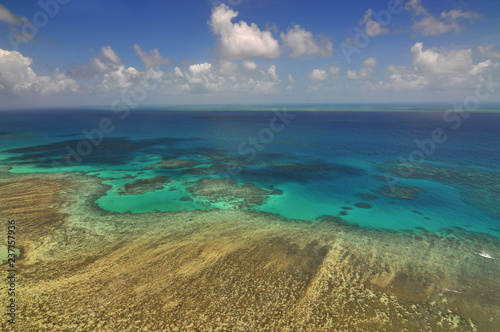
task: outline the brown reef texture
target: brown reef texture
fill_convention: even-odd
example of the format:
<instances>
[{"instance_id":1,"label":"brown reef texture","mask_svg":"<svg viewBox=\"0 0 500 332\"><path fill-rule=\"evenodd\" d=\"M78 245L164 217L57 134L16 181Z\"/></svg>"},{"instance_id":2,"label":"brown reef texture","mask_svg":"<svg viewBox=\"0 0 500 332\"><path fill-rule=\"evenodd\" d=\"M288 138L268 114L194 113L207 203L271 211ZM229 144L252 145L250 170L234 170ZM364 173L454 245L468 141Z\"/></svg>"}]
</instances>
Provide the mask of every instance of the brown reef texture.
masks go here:
<instances>
[{"instance_id":1,"label":"brown reef texture","mask_svg":"<svg viewBox=\"0 0 500 332\"><path fill-rule=\"evenodd\" d=\"M100 210L93 202L107 189L96 178L73 175L42 175L35 177L4 176L0 182L0 214L4 220L16 218L22 254L18 262L16 331L414 331L421 330L444 331L492 331L499 326L498 260L474 261L479 255L455 255L462 250L461 244L439 237L416 241L412 235L384 235L331 222L299 223L248 211L198 211L177 213L115 214ZM0 284L0 304L6 304L6 282ZM13 328L2 314L0 330L8 331ZM491 241L485 248L495 255L499 246ZM6 265L0 267L1 276L6 275ZM478 270L482 271L482 279L474 278ZM462 264L464 269L447 269ZM475 245L472 241L466 245L471 248Z\"/></svg>"}]
</instances>

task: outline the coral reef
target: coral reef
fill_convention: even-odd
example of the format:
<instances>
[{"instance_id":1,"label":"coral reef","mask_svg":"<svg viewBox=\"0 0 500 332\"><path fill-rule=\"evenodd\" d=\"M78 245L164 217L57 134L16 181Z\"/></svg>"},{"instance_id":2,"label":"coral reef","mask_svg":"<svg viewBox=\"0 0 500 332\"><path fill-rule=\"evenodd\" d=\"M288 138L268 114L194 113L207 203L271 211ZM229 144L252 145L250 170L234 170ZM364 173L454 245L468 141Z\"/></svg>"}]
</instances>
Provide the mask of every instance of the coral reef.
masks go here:
<instances>
[{"instance_id":1,"label":"coral reef","mask_svg":"<svg viewBox=\"0 0 500 332\"><path fill-rule=\"evenodd\" d=\"M140 179L130 183L125 184L124 188L120 192L121 195L136 195L163 189L167 185L172 181L167 177L160 176L160 177L149 178L145 179Z\"/></svg>"}]
</instances>

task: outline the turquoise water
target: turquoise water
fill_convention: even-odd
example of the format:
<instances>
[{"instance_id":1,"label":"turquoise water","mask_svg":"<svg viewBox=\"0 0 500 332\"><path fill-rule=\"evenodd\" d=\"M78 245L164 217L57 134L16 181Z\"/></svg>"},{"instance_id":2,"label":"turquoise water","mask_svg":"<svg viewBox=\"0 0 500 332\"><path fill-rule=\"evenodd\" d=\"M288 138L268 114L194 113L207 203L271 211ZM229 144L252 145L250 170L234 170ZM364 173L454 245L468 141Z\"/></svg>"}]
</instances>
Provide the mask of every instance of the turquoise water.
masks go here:
<instances>
[{"instance_id":1,"label":"turquoise water","mask_svg":"<svg viewBox=\"0 0 500 332\"><path fill-rule=\"evenodd\" d=\"M244 208L276 214L286 218L313 221L326 215L340 217L348 223L370 228L398 231L417 230L438 231L449 227L500 237L500 135L498 129L500 113L474 113L457 129L443 119L443 110L430 108L423 112L414 112L414 107L406 106L402 112L380 112L385 108L378 106L365 113L368 106L359 106L356 112L329 112L303 111L298 106L288 111L290 117L283 121L270 110L229 112L191 109L187 111L136 110L122 120L120 114L104 110L51 110L3 112L0 127L0 165L11 166L14 173L59 172L82 172L102 179L111 189L95 202L107 211L142 213L157 211L177 211ZM434 151L412 166L412 175L404 174L397 162L410 156L418 147L415 142L429 139L436 128L441 128L447 135L447 141L435 145ZM96 144L83 134L84 130L95 134L103 118L109 119L115 128L101 137L90 136ZM152 178L161 178L167 183L161 186L146 181ZM231 179L235 182L204 182L199 179ZM124 195L127 184L136 191ZM387 188L395 180L398 184L394 191Z\"/></svg>"}]
</instances>

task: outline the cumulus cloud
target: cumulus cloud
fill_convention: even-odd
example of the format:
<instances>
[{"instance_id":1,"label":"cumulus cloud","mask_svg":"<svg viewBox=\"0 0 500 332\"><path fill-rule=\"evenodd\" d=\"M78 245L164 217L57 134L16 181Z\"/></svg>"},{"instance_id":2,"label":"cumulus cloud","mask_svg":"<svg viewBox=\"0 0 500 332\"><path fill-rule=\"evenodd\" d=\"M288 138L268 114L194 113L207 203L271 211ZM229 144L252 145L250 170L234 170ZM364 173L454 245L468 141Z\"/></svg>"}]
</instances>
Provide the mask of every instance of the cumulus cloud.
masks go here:
<instances>
[{"instance_id":1,"label":"cumulus cloud","mask_svg":"<svg viewBox=\"0 0 500 332\"><path fill-rule=\"evenodd\" d=\"M472 49L457 49L447 52L439 53L435 48L424 50L422 42L417 42L410 50L413 55L413 65L418 68L424 73L437 74L458 74L471 72L474 67L472 56Z\"/></svg>"},{"instance_id":2,"label":"cumulus cloud","mask_svg":"<svg viewBox=\"0 0 500 332\"><path fill-rule=\"evenodd\" d=\"M227 62L223 61L218 70L214 70L214 66L210 63L202 63L189 66L187 71L183 72L180 68L176 67L173 73L166 73L163 85L163 92L167 94L182 94L186 93L205 94L221 93L226 94L236 94L240 93L249 94L270 94L278 92L276 88L279 83L281 83L277 74L277 69L275 65L271 65L265 70L258 70L257 65L247 63L248 66L254 69L250 71L243 65L241 69L235 63L226 60ZM231 71L230 75L220 70L225 66L231 67Z\"/></svg>"},{"instance_id":3,"label":"cumulus cloud","mask_svg":"<svg viewBox=\"0 0 500 332\"><path fill-rule=\"evenodd\" d=\"M222 60L220 63L219 68L219 74L226 76L234 75L237 72L238 68L238 64L234 62L226 60Z\"/></svg>"},{"instance_id":4,"label":"cumulus cloud","mask_svg":"<svg viewBox=\"0 0 500 332\"><path fill-rule=\"evenodd\" d=\"M20 95L27 94L32 94L44 96L54 94L65 92L76 92L78 89L78 84L72 79L67 77L65 73L61 73L57 68L53 77L47 76L38 76L31 67L33 60L16 51L9 51L0 49L0 92Z\"/></svg>"},{"instance_id":5,"label":"cumulus cloud","mask_svg":"<svg viewBox=\"0 0 500 332\"><path fill-rule=\"evenodd\" d=\"M242 63L243 66L246 70L253 71L257 69L257 65L253 62L248 60L244 60Z\"/></svg>"},{"instance_id":6,"label":"cumulus cloud","mask_svg":"<svg viewBox=\"0 0 500 332\"><path fill-rule=\"evenodd\" d=\"M110 46L104 46L101 50L98 56L90 59L90 67L85 64L71 70L70 69L70 73L75 77L86 77L93 76L97 74L104 74L118 69L123 64L121 59Z\"/></svg>"},{"instance_id":7,"label":"cumulus cloud","mask_svg":"<svg viewBox=\"0 0 500 332\"><path fill-rule=\"evenodd\" d=\"M373 13L371 9L368 9L365 13L364 17L359 24L364 25L364 30L367 36L371 37L375 37L389 32L389 29L383 26L378 22L372 19L372 17Z\"/></svg>"},{"instance_id":8,"label":"cumulus cloud","mask_svg":"<svg viewBox=\"0 0 500 332\"><path fill-rule=\"evenodd\" d=\"M459 33L463 28L463 21L473 22L481 17L478 13L471 11L464 11L460 9L453 9L449 11L443 11L439 17L434 16L422 5L421 0L411 0L406 4L405 8L413 14L414 20L413 29L418 33L425 36L443 34L452 31Z\"/></svg>"},{"instance_id":9,"label":"cumulus cloud","mask_svg":"<svg viewBox=\"0 0 500 332\"><path fill-rule=\"evenodd\" d=\"M206 73L212 70L212 65L209 63L203 63L201 64L190 65L189 70L192 75L197 75Z\"/></svg>"},{"instance_id":10,"label":"cumulus cloud","mask_svg":"<svg viewBox=\"0 0 500 332\"><path fill-rule=\"evenodd\" d=\"M134 79L139 77L141 73L132 67L126 68L122 65L118 66L112 71L103 75L103 78L101 84L102 89L106 91L119 90L126 90L134 86Z\"/></svg>"},{"instance_id":11,"label":"cumulus cloud","mask_svg":"<svg viewBox=\"0 0 500 332\"><path fill-rule=\"evenodd\" d=\"M114 91L123 92L129 90L138 85L148 86L147 80L161 80L164 73L154 69L154 63L150 63L146 72L141 72L133 67L127 67L113 49L109 45L103 47L97 57L90 59L90 71L86 70L86 67L79 66L84 69L79 71L76 76L81 77L93 77L94 81L92 85L89 85L89 90L94 91L97 89L108 92ZM134 50L143 52L142 49L134 47ZM147 57L152 54L144 52Z\"/></svg>"},{"instance_id":12,"label":"cumulus cloud","mask_svg":"<svg viewBox=\"0 0 500 332\"><path fill-rule=\"evenodd\" d=\"M294 75L288 74L287 78L290 83L292 83L296 82L295 78L292 76Z\"/></svg>"},{"instance_id":13,"label":"cumulus cloud","mask_svg":"<svg viewBox=\"0 0 500 332\"><path fill-rule=\"evenodd\" d=\"M327 80L327 74L325 70L319 69L314 69L308 76L309 80L312 82L319 82Z\"/></svg>"},{"instance_id":14,"label":"cumulus cloud","mask_svg":"<svg viewBox=\"0 0 500 332\"><path fill-rule=\"evenodd\" d=\"M484 55L488 57L496 58L500 58L500 51L496 50L493 49L493 44L489 44L491 45L479 46L478 48L479 52Z\"/></svg>"},{"instance_id":15,"label":"cumulus cloud","mask_svg":"<svg viewBox=\"0 0 500 332\"><path fill-rule=\"evenodd\" d=\"M282 32L280 36L283 41L284 45L291 50L290 57L299 57L304 55L319 54L324 57L333 55L333 44L329 39L325 38L320 39L314 38L311 32L301 28L300 25L295 25L293 29L291 29L285 34Z\"/></svg>"},{"instance_id":16,"label":"cumulus cloud","mask_svg":"<svg viewBox=\"0 0 500 332\"><path fill-rule=\"evenodd\" d=\"M376 67L377 63L376 59L373 57L369 57L363 61L364 68L363 68L358 72L350 70L348 70L346 74L349 79L358 80L356 79L366 78L370 76L373 72L375 67Z\"/></svg>"},{"instance_id":17,"label":"cumulus cloud","mask_svg":"<svg viewBox=\"0 0 500 332\"><path fill-rule=\"evenodd\" d=\"M391 89L396 91L409 90L417 91L426 88L430 82L430 78L417 71L413 71L403 66L399 66L391 65L387 68L390 74L389 82L385 82L379 81L377 84L373 85L373 88Z\"/></svg>"},{"instance_id":18,"label":"cumulus cloud","mask_svg":"<svg viewBox=\"0 0 500 332\"><path fill-rule=\"evenodd\" d=\"M109 66L103 62L100 58L97 57L90 60L91 64L92 71L95 73L105 73L113 70L111 66Z\"/></svg>"},{"instance_id":19,"label":"cumulus cloud","mask_svg":"<svg viewBox=\"0 0 500 332\"><path fill-rule=\"evenodd\" d=\"M103 46L101 50L100 55L102 58L114 64L118 65L122 63L122 60L115 52L111 47L112 46Z\"/></svg>"},{"instance_id":20,"label":"cumulus cloud","mask_svg":"<svg viewBox=\"0 0 500 332\"><path fill-rule=\"evenodd\" d=\"M276 67L275 65L272 65L268 68L267 72L272 81L278 81L278 76L276 72Z\"/></svg>"},{"instance_id":21,"label":"cumulus cloud","mask_svg":"<svg viewBox=\"0 0 500 332\"><path fill-rule=\"evenodd\" d=\"M175 67L174 72L175 77L181 78L185 76L183 74L179 67Z\"/></svg>"},{"instance_id":22,"label":"cumulus cloud","mask_svg":"<svg viewBox=\"0 0 500 332\"><path fill-rule=\"evenodd\" d=\"M333 80L334 79L338 79L340 73L340 69L339 67L331 66L327 69L330 74Z\"/></svg>"},{"instance_id":23,"label":"cumulus cloud","mask_svg":"<svg viewBox=\"0 0 500 332\"><path fill-rule=\"evenodd\" d=\"M281 52L278 42L272 35L271 31L262 31L254 22L249 25L243 21L236 23L232 23L232 19L238 16L238 12L232 10L224 4L222 4L212 10L211 18L208 22L215 34L219 36L218 45L219 43L219 49L223 56L229 59L246 59L256 57L262 57L270 59L279 57Z\"/></svg>"},{"instance_id":24,"label":"cumulus cloud","mask_svg":"<svg viewBox=\"0 0 500 332\"><path fill-rule=\"evenodd\" d=\"M2 4L0 4L0 22L3 22L14 25L22 25L22 20L21 22L22 17L14 14Z\"/></svg>"},{"instance_id":25,"label":"cumulus cloud","mask_svg":"<svg viewBox=\"0 0 500 332\"><path fill-rule=\"evenodd\" d=\"M398 91L405 90L421 90L431 88L447 89L458 88L465 88L473 86L477 82L475 78L482 74L490 72L499 65L490 59L476 64L472 58L472 49L456 49L449 51L444 50L440 52L436 48L428 49L424 49L423 43L419 42L414 45L410 50L413 56L412 69L402 66L391 65L388 67L389 77L387 81L381 81L368 87L375 88L389 89Z\"/></svg>"},{"instance_id":26,"label":"cumulus cloud","mask_svg":"<svg viewBox=\"0 0 500 332\"><path fill-rule=\"evenodd\" d=\"M133 46L136 54L140 57L142 61L147 67L151 68L155 68L161 65L165 65L169 63L169 60L161 55L159 51L155 49L149 52L142 50L140 46L136 44Z\"/></svg>"}]
</instances>

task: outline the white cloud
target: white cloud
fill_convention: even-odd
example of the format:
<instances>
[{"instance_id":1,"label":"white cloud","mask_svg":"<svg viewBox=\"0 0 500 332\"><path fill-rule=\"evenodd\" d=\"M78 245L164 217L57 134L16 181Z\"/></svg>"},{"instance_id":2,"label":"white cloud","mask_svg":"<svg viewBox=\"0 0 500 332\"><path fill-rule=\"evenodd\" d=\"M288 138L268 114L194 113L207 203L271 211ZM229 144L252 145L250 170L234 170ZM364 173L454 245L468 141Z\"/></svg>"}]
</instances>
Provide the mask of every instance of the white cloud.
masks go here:
<instances>
[{"instance_id":1,"label":"white cloud","mask_svg":"<svg viewBox=\"0 0 500 332\"><path fill-rule=\"evenodd\" d=\"M65 73L61 73L57 68L53 77L47 76L38 76L30 67L33 61L30 57L25 57L20 53L16 51L9 51L0 49L0 92L4 92L21 95L24 94L34 94L43 96L65 92L76 92L78 89L78 84L72 79L67 77Z\"/></svg>"},{"instance_id":2,"label":"white cloud","mask_svg":"<svg viewBox=\"0 0 500 332\"><path fill-rule=\"evenodd\" d=\"M270 31L261 31L254 22L249 26L246 22L242 21L238 23L232 23L232 19L238 16L238 12L233 11L223 4L222 4L212 10L211 18L208 22L215 34L219 36L218 42L220 51L224 57L231 59L246 59L254 57L262 57L271 59L279 57L281 52L278 42L272 35Z\"/></svg>"},{"instance_id":3,"label":"white cloud","mask_svg":"<svg viewBox=\"0 0 500 332\"><path fill-rule=\"evenodd\" d=\"M14 25L22 25L22 20L21 22L22 17L14 14L2 4L0 4L0 21L3 22Z\"/></svg>"},{"instance_id":4,"label":"white cloud","mask_svg":"<svg viewBox=\"0 0 500 332\"><path fill-rule=\"evenodd\" d=\"M267 72L272 81L278 81L278 75L276 73L276 67L275 65L271 65L268 69Z\"/></svg>"},{"instance_id":5,"label":"white cloud","mask_svg":"<svg viewBox=\"0 0 500 332\"><path fill-rule=\"evenodd\" d=\"M325 70L318 69L314 69L308 76L309 80L312 82L319 82L327 80L327 74Z\"/></svg>"},{"instance_id":6,"label":"white cloud","mask_svg":"<svg viewBox=\"0 0 500 332\"><path fill-rule=\"evenodd\" d=\"M360 23L365 25L364 30L367 36L371 37L375 37L389 32L389 29L383 26L378 22L372 19L372 15L373 13L371 9L368 9L365 13L364 17Z\"/></svg>"},{"instance_id":7,"label":"white cloud","mask_svg":"<svg viewBox=\"0 0 500 332\"><path fill-rule=\"evenodd\" d=\"M139 83L141 77L141 73L132 67L126 68L123 64L114 68L114 70L108 73L104 74L101 84L101 88L106 91L121 90L126 90L132 88L135 84Z\"/></svg>"},{"instance_id":8,"label":"white cloud","mask_svg":"<svg viewBox=\"0 0 500 332\"><path fill-rule=\"evenodd\" d=\"M141 59L146 66L150 68L155 68L161 65L165 65L169 63L169 60L161 55L159 51L155 49L149 52L143 51L139 45L135 44L133 47L135 52Z\"/></svg>"},{"instance_id":9,"label":"white cloud","mask_svg":"<svg viewBox=\"0 0 500 332\"><path fill-rule=\"evenodd\" d=\"M332 79L338 79L340 73L340 69L339 67L331 66L327 69L328 71L332 77Z\"/></svg>"},{"instance_id":10,"label":"white cloud","mask_svg":"<svg viewBox=\"0 0 500 332\"><path fill-rule=\"evenodd\" d=\"M94 84L89 86L89 91L95 91L96 88L106 92L110 92L115 91L123 93L123 92L131 89L135 86L142 85L147 86L149 80L160 81L165 73L154 69L154 63L149 64L147 71L141 72L133 67L128 67L124 64L121 59L110 46L104 46L97 57L90 59L91 69L90 75L94 76ZM143 52L147 57L153 53L145 53L137 45L133 45L137 55L141 56L137 51ZM154 59L147 59L150 60L154 62Z\"/></svg>"},{"instance_id":11,"label":"white cloud","mask_svg":"<svg viewBox=\"0 0 500 332\"><path fill-rule=\"evenodd\" d=\"M490 72L500 64L489 59L479 63L474 63L471 49L456 49L449 51L444 51L440 52L436 49L430 49L424 50L422 43L416 43L410 50L413 56L413 70L403 66L398 66L392 65L388 67L389 77L387 81L380 81L373 85L367 85L371 88L378 89L389 89L398 91L405 90L444 89L469 88L476 83L478 75Z\"/></svg>"},{"instance_id":12,"label":"white cloud","mask_svg":"<svg viewBox=\"0 0 500 332\"><path fill-rule=\"evenodd\" d=\"M355 80L368 77L373 73L375 66L376 68L377 63L376 59L373 57L369 57L363 61L364 68L363 68L358 72L350 70L348 70L346 74L349 79Z\"/></svg>"},{"instance_id":13,"label":"white cloud","mask_svg":"<svg viewBox=\"0 0 500 332\"><path fill-rule=\"evenodd\" d=\"M221 60L219 67L219 74L227 76L232 75L233 75L237 72L238 68L238 64L231 61L225 60Z\"/></svg>"},{"instance_id":14,"label":"white cloud","mask_svg":"<svg viewBox=\"0 0 500 332\"><path fill-rule=\"evenodd\" d=\"M172 73L166 74L163 86L163 92L166 94L183 94L187 93L204 94L237 94L241 93L248 94L270 94L278 92L276 86L281 82L277 74L277 69L275 65L271 65L266 71L260 70L254 70L250 72L245 67L241 68L230 65L231 69L231 75L221 72L220 67L218 71L213 70L212 64L208 63L191 65L188 69L188 71L183 73L180 68L176 67ZM235 64L234 62L221 62L227 65L228 63Z\"/></svg>"},{"instance_id":15,"label":"white cloud","mask_svg":"<svg viewBox=\"0 0 500 332\"><path fill-rule=\"evenodd\" d=\"M451 21L456 20L460 18L462 18L470 20L475 20L480 18L480 16L478 13L470 11L465 12L460 9L452 9L454 10L447 11L443 11L441 14L441 18L446 19L453 20Z\"/></svg>"},{"instance_id":16,"label":"white cloud","mask_svg":"<svg viewBox=\"0 0 500 332\"><path fill-rule=\"evenodd\" d=\"M100 56L102 58L114 64L118 65L122 63L122 60L115 52L111 47L112 46L105 46L101 49Z\"/></svg>"},{"instance_id":17,"label":"white cloud","mask_svg":"<svg viewBox=\"0 0 500 332\"><path fill-rule=\"evenodd\" d=\"M413 29L420 34L426 36L443 34L452 31L459 33L463 28L463 20L474 21L480 18L479 14L472 11L463 11L460 9L453 9L449 11L443 11L439 18L434 16L422 5L421 0L412 0L406 4L405 8L415 16L414 20Z\"/></svg>"},{"instance_id":18,"label":"white cloud","mask_svg":"<svg viewBox=\"0 0 500 332\"><path fill-rule=\"evenodd\" d=\"M443 34L453 29L457 32L459 31L459 26L456 24L450 24L440 21L433 16L428 16L423 18L419 21L414 21L413 28L424 36L435 35Z\"/></svg>"},{"instance_id":19,"label":"white cloud","mask_svg":"<svg viewBox=\"0 0 500 332\"><path fill-rule=\"evenodd\" d=\"M104 63L102 61L100 58L97 57L90 60L91 64L92 70L94 73L104 73L109 72L113 70L111 67Z\"/></svg>"},{"instance_id":20,"label":"white cloud","mask_svg":"<svg viewBox=\"0 0 500 332\"><path fill-rule=\"evenodd\" d=\"M369 57L363 61L363 65L369 68L374 68L377 64L376 58L372 57Z\"/></svg>"},{"instance_id":21,"label":"white cloud","mask_svg":"<svg viewBox=\"0 0 500 332\"><path fill-rule=\"evenodd\" d=\"M257 69L257 65L253 62L248 60L244 60L242 64L244 68L250 71L253 71Z\"/></svg>"},{"instance_id":22,"label":"white cloud","mask_svg":"<svg viewBox=\"0 0 500 332\"><path fill-rule=\"evenodd\" d=\"M212 70L212 65L209 63L204 63L200 64L191 65L188 70L190 71L192 75L197 75L204 74Z\"/></svg>"},{"instance_id":23,"label":"white cloud","mask_svg":"<svg viewBox=\"0 0 500 332\"><path fill-rule=\"evenodd\" d=\"M416 91L421 90L428 86L430 82L429 78L423 75L409 69L403 66L390 65L387 69L390 74L388 82L379 81L375 84L368 83L367 87L373 89L386 89L398 91L408 90L412 91Z\"/></svg>"},{"instance_id":24,"label":"white cloud","mask_svg":"<svg viewBox=\"0 0 500 332\"><path fill-rule=\"evenodd\" d=\"M296 82L295 78L290 74L288 74L287 78L290 83L292 83Z\"/></svg>"},{"instance_id":25,"label":"white cloud","mask_svg":"<svg viewBox=\"0 0 500 332\"><path fill-rule=\"evenodd\" d=\"M418 68L424 73L437 74L463 74L468 72L473 68L472 49L458 49L447 52L440 53L435 49L431 49L423 50L423 43L419 42L414 45L410 50L413 55L413 65Z\"/></svg>"},{"instance_id":26,"label":"white cloud","mask_svg":"<svg viewBox=\"0 0 500 332\"><path fill-rule=\"evenodd\" d=\"M429 15L428 11L425 9L421 3L421 0L412 0L408 2L407 3L405 6L406 9L413 12L414 15Z\"/></svg>"},{"instance_id":27,"label":"white cloud","mask_svg":"<svg viewBox=\"0 0 500 332\"><path fill-rule=\"evenodd\" d=\"M291 49L290 57L299 57L304 55L319 54L324 57L333 55L333 45L331 41L326 38L319 40L314 38L311 32L301 28L300 25L295 25L293 29L291 29L285 34L282 32L280 36L285 46Z\"/></svg>"},{"instance_id":28,"label":"white cloud","mask_svg":"<svg viewBox=\"0 0 500 332\"><path fill-rule=\"evenodd\" d=\"M356 71L348 70L346 73L347 77L350 79L358 79L360 78Z\"/></svg>"},{"instance_id":29,"label":"white cloud","mask_svg":"<svg viewBox=\"0 0 500 332\"><path fill-rule=\"evenodd\" d=\"M496 58L500 58L500 51L496 50L493 49L493 44L489 44L491 45L479 46L478 48L479 52L484 55L488 57Z\"/></svg>"},{"instance_id":30,"label":"white cloud","mask_svg":"<svg viewBox=\"0 0 500 332\"><path fill-rule=\"evenodd\" d=\"M316 69L312 70L312 72L307 75L309 80L314 83L315 82L322 82L327 80L328 78L328 73L330 74L331 78L331 79L335 80L338 79L340 72L340 68L335 66L331 66L326 69L327 70L321 69Z\"/></svg>"},{"instance_id":31,"label":"white cloud","mask_svg":"<svg viewBox=\"0 0 500 332\"><path fill-rule=\"evenodd\" d=\"M174 72L175 76L181 78L185 76L183 74L179 67L175 67Z\"/></svg>"}]
</instances>

